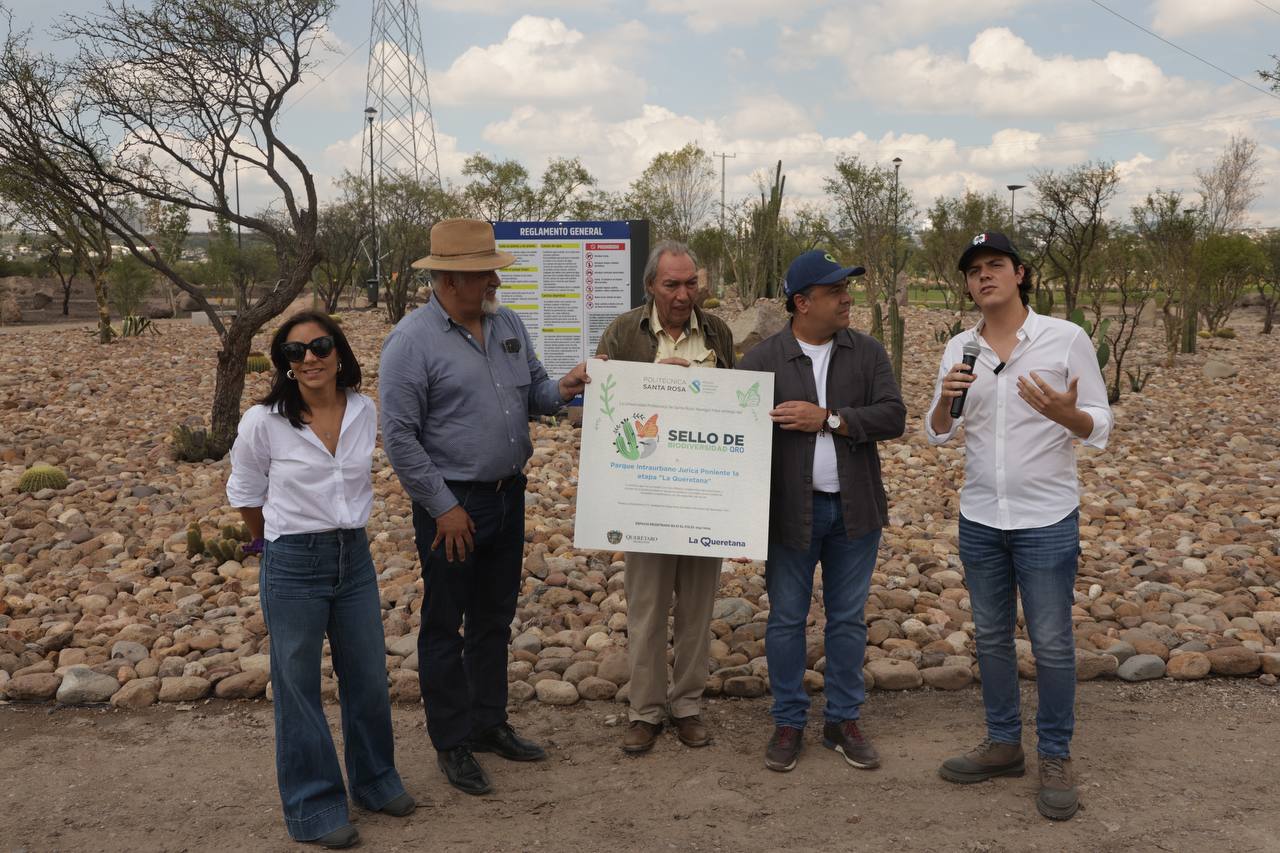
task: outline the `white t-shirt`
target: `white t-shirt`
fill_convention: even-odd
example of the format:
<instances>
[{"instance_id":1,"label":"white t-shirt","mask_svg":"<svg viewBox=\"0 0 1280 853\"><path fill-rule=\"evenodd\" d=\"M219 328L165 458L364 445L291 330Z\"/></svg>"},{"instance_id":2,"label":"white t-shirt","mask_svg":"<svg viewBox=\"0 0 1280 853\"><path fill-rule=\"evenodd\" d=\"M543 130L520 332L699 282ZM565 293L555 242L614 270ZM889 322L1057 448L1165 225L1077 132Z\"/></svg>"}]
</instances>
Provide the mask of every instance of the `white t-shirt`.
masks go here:
<instances>
[{"instance_id":1,"label":"white t-shirt","mask_svg":"<svg viewBox=\"0 0 1280 853\"><path fill-rule=\"evenodd\" d=\"M840 491L834 440L830 430L824 430L817 436L814 454L812 478L812 488L816 491L835 493ZM811 359L817 393L819 407L827 408L826 391L828 373L834 341L830 340L821 345L812 345L796 339L802 350Z\"/></svg>"}]
</instances>

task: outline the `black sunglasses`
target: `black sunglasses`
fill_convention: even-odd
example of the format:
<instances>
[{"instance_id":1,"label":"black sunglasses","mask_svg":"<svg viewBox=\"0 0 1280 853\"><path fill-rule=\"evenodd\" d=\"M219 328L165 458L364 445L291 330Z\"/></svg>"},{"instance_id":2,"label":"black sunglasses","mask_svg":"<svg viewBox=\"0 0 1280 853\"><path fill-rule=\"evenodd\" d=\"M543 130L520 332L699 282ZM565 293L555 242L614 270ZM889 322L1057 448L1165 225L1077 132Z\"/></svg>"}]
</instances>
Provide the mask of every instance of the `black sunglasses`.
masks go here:
<instances>
[{"instance_id":1,"label":"black sunglasses","mask_svg":"<svg viewBox=\"0 0 1280 853\"><path fill-rule=\"evenodd\" d=\"M293 341L280 344L280 350L288 362L293 363L302 362L305 358L308 349L315 354L317 358L322 359L328 357L333 351L335 347L334 338L326 335L315 339L308 343L297 342Z\"/></svg>"}]
</instances>

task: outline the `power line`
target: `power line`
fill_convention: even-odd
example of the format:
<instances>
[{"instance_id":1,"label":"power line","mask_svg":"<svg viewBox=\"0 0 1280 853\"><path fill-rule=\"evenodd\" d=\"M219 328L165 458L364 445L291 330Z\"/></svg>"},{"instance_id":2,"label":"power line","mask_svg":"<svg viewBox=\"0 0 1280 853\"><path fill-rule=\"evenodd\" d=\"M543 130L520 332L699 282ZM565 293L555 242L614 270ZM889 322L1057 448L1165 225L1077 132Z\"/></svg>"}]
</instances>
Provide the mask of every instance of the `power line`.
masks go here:
<instances>
[{"instance_id":1,"label":"power line","mask_svg":"<svg viewBox=\"0 0 1280 853\"><path fill-rule=\"evenodd\" d=\"M1280 15L1280 10L1274 7L1269 5L1261 0L1253 0L1257 5L1275 14Z\"/></svg>"},{"instance_id":2,"label":"power line","mask_svg":"<svg viewBox=\"0 0 1280 853\"><path fill-rule=\"evenodd\" d=\"M1280 100L1280 95L1258 86L1249 81L1174 43L1129 18L1126 17L1098 0L1089 0L1089 2L1171 47L1266 96Z\"/></svg>"},{"instance_id":3,"label":"power line","mask_svg":"<svg viewBox=\"0 0 1280 853\"><path fill-rule=\"evenodd\" d=\"M287 113L295 106L323 83L338 70L354 55L369 43L368 38L348 51L337 64L312 85L305 90L289 104L280 111L281 116Z\"/></svg>"}]
</instances>

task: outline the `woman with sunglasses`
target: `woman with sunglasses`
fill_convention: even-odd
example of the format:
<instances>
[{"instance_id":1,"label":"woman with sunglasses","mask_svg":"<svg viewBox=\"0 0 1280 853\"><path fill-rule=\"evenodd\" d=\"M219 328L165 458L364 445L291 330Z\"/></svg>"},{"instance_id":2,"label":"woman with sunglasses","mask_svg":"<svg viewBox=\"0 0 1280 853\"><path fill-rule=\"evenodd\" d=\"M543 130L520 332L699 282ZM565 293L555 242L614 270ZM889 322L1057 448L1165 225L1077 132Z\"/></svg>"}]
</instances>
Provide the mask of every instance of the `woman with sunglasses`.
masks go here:
<instances>
[{"instance_id":1,"label":"woman with sunglasses","mask_svg":"<svg viewBox=\"0 0 1280 853\"><path fill-rule=\"evenodd\" d=\"M346 768L353 799L364 808L404 817L416 808L394 767L393 740L378 586L365 530L373 502L371 467L377 427L376 410L371 399L358 393L362 370L340 328L325 314L304 311L289 318L274 335L269 352L276 371L268 395L244 414L230 455L232 466L226 492L255 537L265 539L260 576L260 601L270 637L270 673L273 686L277 774L287 829L293 839L337 849L355 844L360 836L349 821L347 794L320 697L322 647L327 634L338 681Z\"/></svg>"}]
</instances>

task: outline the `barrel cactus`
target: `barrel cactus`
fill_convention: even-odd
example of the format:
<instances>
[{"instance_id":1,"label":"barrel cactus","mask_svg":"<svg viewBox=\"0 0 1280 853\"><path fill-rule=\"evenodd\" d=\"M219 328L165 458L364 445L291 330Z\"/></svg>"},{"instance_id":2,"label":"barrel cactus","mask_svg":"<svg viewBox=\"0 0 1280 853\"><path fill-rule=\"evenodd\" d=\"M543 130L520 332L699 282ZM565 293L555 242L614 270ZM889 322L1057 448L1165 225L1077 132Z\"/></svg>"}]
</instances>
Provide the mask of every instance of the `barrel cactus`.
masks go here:
<instances>
[{"instance_id":1,"label":"barrel cactus","mask_svg":"<svg viewBox=\"0 0 1280 853\"><path fill-rule=\"evenodd\" d=\"M241 557L241 543L235 540L220 538L205 542L205 554L220 564L230 561L238 561Z\"/></svg>"},{"instance_id":2,"label":"barrel cactus","mask_svg":"<svg viewBox=\"0 0 1280 853\"><path fill-rule=\"evenodd\" d=\"M260 352L251 352L247 358L246 365L246 371L252 373L257 373L269 371L272 366L271 360L264 354Z\"/></svg>"},{"instance_id":3,"label":"barrel cactus","mask_svg":"<svg viewBox=\"0 0 1280 853\"><path fill-rule=\"evenodd\" d=\"M46 489L60 490L66 488L69 482L67 475L59 468L45 464L37 464L28 469L20 478L17 491L25 493L33 493Z\"/></svg>"},{"instance_id":4,"label":"barrel cactus","mask_svg":"<svg viewBox=\"0 0 1280 853\"><path fill-rule=\"evenodd\" d=\"M715 297L708 297L703 304L703 308L708 309L712 309L720 307L721 303L719 299Z\"/></svg>"},{"instance_id":5,"label":"barrel cactus","mask_svg":"<svg viewBox=\"0 0 1280 853\"><path fill-rule=\"evenodd\" d=\"M205 545L199 525L193 522L188 526L186 535L187 539L187 555L194 556L205 552Z\"/></svg>"}]
</instances>

